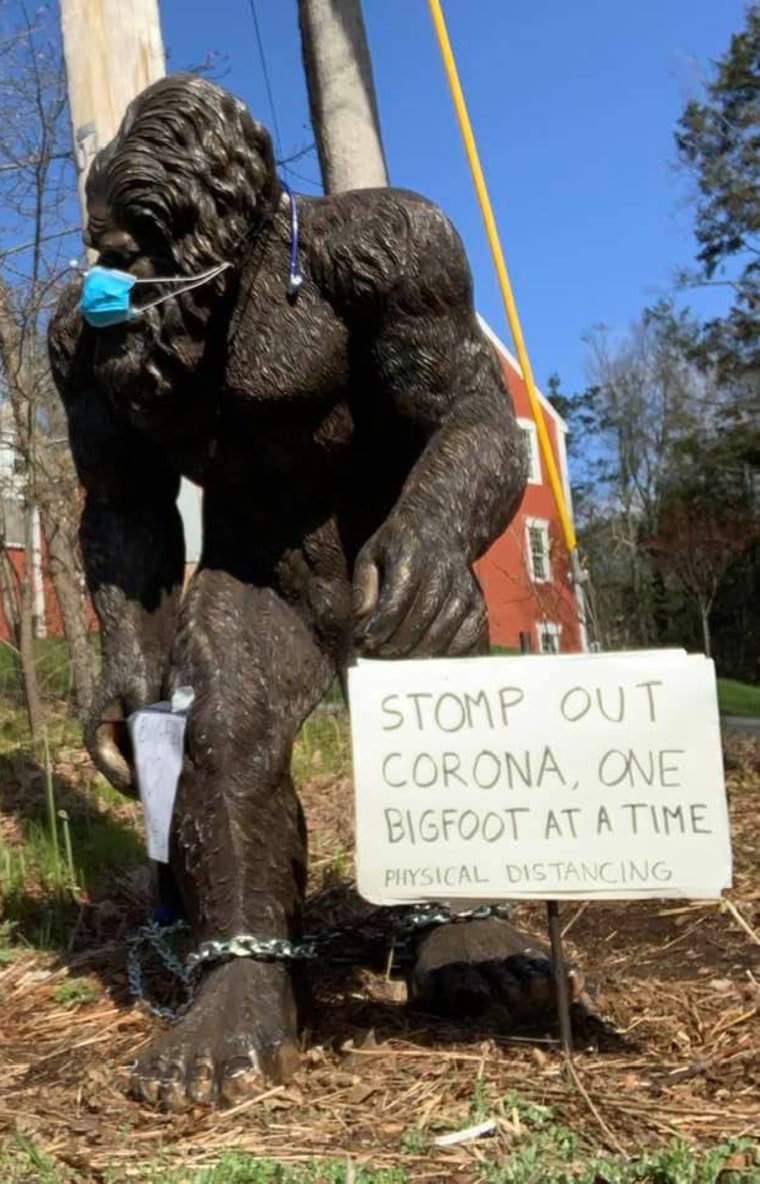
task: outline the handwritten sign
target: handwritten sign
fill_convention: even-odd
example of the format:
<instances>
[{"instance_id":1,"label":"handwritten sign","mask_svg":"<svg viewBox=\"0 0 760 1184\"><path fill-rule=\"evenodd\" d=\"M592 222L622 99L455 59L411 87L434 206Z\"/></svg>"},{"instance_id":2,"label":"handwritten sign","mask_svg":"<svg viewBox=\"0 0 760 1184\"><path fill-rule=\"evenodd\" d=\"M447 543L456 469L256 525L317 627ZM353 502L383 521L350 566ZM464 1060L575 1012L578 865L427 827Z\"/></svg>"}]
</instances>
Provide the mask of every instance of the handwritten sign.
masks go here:
<instances>
[{"instance_id":1,"label":"handwritten sign","mask_svg":"<svg viewBox=\"0 0 760 1184\"><path fill-rule=\"evenodd\" d=\"M731 884L731 855L714 668L708 659L675 650L616 654L359 663L349 674L356 803L358 888L367 900L379 904L429 900L714 898Z\"/></svg>"},{"instance_id":2,"label":"handwritten sign","mask_svg":"<svg viewBox=\"0 0 760 1184\"><path fill-rule=\"evenodd\" d=\"M175 796L182 765L186 714L172 710L172 704L158 703L137 711L130 716L128 723L134 751L136 776L143 808L149 857L160 862L169 862L169 836Z\"/></svg>"}]
</instances>

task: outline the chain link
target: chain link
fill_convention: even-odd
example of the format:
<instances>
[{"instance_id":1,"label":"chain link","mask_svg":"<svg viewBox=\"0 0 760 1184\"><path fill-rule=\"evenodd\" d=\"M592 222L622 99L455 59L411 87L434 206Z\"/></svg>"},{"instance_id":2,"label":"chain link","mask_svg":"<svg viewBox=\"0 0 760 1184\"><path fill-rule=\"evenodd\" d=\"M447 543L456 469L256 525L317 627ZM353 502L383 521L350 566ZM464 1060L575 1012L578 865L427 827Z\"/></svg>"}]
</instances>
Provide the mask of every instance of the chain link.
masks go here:
<instances>
[{"instance_id":1,"label":"chain link","mask_svg":"<svg viewBox=\"0 0 760 1184\"><path fill-rule=\"evenodd\" d=\"M139 929L128 943L127 974L131 995L143 1002L160 1018L173 1022L190 1006L194 997L194 978L199 967L236 957L246 957L261 961L313 961L321 958L332 963L354 964L368 945L388 941L389 927L367 924L347 925L308 935L297 941L286 938L261 938L248 934L238 934L231 938L206 940L182 962L168 942L175 934L190 927L183 920L165 928L152 920ZM505 904L481 905L454 913L448 905L423 904L415 906L398 906L382 910L391 921L391 931L401 935L401 948L394 944L394 955L397 959L412 952L403 948L405 943L411 944L412 935L426 928L493 918L507 919L511 907ZM179 1012L160 1004L148 996L145 988L140 949L146 945L151 947L161 963L182 984L187 997Z\"/></svg>"}]
</instances>

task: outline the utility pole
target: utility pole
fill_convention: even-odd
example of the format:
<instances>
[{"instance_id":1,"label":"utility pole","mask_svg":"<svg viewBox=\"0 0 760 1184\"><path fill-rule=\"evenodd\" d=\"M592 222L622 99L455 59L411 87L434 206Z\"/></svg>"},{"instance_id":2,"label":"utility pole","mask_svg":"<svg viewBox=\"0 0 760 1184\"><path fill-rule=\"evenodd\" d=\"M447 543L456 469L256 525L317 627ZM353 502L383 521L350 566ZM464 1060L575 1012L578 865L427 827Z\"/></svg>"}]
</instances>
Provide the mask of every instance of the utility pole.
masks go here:
<instances>
[{"instance_id":1,"label":"utility pole","mask_svg":"<svg viewBox=\"0 0 760 1184\"><path fill-rule=\"evenodd\" d=\"M61 24L82 223L86 222L85 182L88 170L96 153L114 137L130 102L146 87L165 75L165 57L160 22L158 0L60 0ZM183 520L186 549L186 579L199 559L201 547L201 501L199 489L183 478L178 504Z\"/></svg>"},{"instance_id":2,"label":"utility pole","mask_svg":"<svg viewBox=\"0 0 760 1184\"><path fill-rule=\"evenodd\" d=\"M87 172L95 154L114 137L128 105L141 90L165 74L165 61L157 0L60 0L61 24L74 147L77 165L79 196L83 222L86 216L84 190Z\"/></svg>"},{"instance_id":3,"label":"utility pole","mask_svg":"<svg viewBox=\"0 0 760 1184\"><path fill-rule=\"evenodd\" d=\"M299 20L311 115L325 191L331 193L360 188L384 187L388 185L388 176L380 129L371 63L360 0L299 0Z\"/></svg>"}]
</instances>

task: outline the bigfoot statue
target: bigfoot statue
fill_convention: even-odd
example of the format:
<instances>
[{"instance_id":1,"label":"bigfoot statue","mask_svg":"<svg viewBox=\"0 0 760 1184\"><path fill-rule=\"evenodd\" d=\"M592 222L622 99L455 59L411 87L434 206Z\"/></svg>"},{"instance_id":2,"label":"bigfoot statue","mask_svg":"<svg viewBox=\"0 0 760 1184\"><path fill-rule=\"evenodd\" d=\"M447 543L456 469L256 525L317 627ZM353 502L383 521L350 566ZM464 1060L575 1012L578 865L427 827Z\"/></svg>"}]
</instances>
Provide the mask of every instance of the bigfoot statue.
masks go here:
<instances>
[{"instance_id":1,"label":"bigfoot statue","mask_svg":"<svg viewBox=\"0 0 760 1184\"><path fill-rule=\"evenodd\" d=\"M470 273L460 240L438 208L412 193L390 189L295 199L277 179L269 134L234 97L204 79L175 74L150 87L131 104L116 138L97 156L89 176L87 241L99 264L64 293L52 324L49 343L55 380L67 410L72 448L86 497L80 531L87 578L101 624L104 665L100 693L85 734L96 764L121 791L133 792L132 758L122 721L132 712L185 686L194 688L170 839L170 862L196 943L242 935L298 937L305 880L306 846L302 815L288 767L298 728L354 654L388 657L473 654L487 644L487 617L471 565L511 520L522 494L525 473L516 424L499 367L475 320ZM236 1097L293 1064L298 1020L290 965L233 956L205 967L192 1009L145 1053L135 1069L134 1086L144 1099L168 1106ZM468 963L469 996L512 995L531 977L515 930L497 920L436 930L423 946L417 982L430 982L453 962ZM181 474L204 489L204 553L183 597L183 532L176 501Z\"/></svg>"}]
</instances>

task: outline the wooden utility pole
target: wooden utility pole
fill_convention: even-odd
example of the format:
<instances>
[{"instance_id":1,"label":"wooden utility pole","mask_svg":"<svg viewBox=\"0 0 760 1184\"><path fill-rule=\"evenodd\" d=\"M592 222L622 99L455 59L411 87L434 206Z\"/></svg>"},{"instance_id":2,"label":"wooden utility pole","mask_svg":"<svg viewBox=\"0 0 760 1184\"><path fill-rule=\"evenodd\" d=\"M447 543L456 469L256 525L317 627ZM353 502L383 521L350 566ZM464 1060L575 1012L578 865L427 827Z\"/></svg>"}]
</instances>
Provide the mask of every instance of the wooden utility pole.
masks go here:
<instances>
[{"instance_id":1,"label":"wooden utility pole","mask_svg":"<svg viewBox=\"0 0 760 1184\"><path fill-rule=\"evenodd\" d=\"M82 221L86 223L85 181L91 163L98 150L106 145L116 133L129 103L146 87L165 75L165 59L157 0L60 0L61 25ZM199 558L201 543L201 515L199 489L183 479L179 501L185 533L188 576Z\"/></svg>"},{"instance_id":2,"label":"wooden utility pole","mask_svg":"<svg viewBox=\"0 0 760 1184\"><path fill-rule=\"evenodd\" d=\"M299 0L299 19L312 122L316 139L324 188L327 193L360 188L384 187L388 185L388 176L380 129L370 57L360 0Z\"/></svg>"},{"instance_id":3,"label":"wooden utility pole","mask_svg":"<svg viewBox=\"0 0 760 1184\"><path fill-rule=\"evenodd\" d=\"M112 139L118 128L127 106L140 91L165 74L165 61L157 0L60 0L61 24L74 147L76 155L80 206L85 219L84 188L87 172L95 154Z\"/></svg>"}]
</instances>

